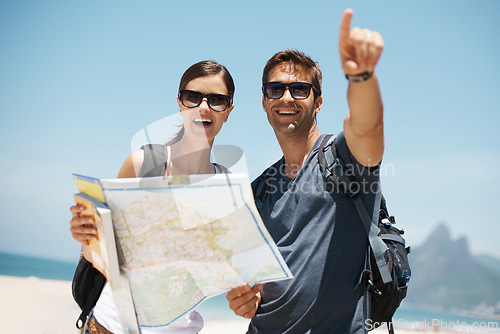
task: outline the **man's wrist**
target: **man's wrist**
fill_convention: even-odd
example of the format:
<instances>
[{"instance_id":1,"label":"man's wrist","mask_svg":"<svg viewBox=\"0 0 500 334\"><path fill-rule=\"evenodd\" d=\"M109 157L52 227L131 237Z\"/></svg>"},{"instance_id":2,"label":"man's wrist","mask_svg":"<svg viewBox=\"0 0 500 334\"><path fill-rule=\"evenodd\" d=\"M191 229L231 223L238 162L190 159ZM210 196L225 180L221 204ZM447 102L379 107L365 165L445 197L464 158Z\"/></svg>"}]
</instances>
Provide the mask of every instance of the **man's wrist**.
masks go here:
<instances>
[{"instance_id":1,"label":"man's wrist","mask_svg":"<svg viewBox=\"0 0 500 334\"><path fill-rule=\"evenodd\" d=\"M356 75L345 74L346 79L350 82L354 82L356 83L363 82L368 80L373 76L374 72L363 72L365 73L355 74Z\"/></svg>"}]
</instances>

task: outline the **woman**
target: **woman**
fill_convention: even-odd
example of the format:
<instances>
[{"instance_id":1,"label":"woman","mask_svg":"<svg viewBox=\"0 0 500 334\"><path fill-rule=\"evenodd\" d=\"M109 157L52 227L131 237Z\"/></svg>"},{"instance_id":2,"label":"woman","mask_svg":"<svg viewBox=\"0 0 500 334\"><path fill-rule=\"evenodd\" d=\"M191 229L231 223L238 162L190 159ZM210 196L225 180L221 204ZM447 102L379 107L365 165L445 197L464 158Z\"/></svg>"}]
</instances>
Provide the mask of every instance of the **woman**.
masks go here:
<instances>
[{"instance_id":1,"label":"woman","mask_svg":"<svg viewBox=\"0 0 500 334\"><path fill-rule=\"evenodd\" d=\"M219 132L234 107L232 100L234 93L234 82L229 72L225 67L214 61L202 61L191 66L183 75L180 82L177 100L183 121L183 126L173 140L166 144L166 162L165 175L210 174L224 172L225 168L210 161L210 153L215 137ZM107 283L93 311L86 333L123 333L118 312L113 302L110 286ZM88 260L92 258L89 256L88 241L96 239L96 229L88 217L79 217L85 207L79 206L71 206L72 217L70 230L74 239L82 244L82 254ZM203 327L203 319L196 311L192 311L166 327L142 328L142 333L198 333ZM146 146L128 156L118 174L118 178L127 178L145 176L152 176L150 172L151 166L145 163L145 152Z\"/></svg>"}]
</instances>

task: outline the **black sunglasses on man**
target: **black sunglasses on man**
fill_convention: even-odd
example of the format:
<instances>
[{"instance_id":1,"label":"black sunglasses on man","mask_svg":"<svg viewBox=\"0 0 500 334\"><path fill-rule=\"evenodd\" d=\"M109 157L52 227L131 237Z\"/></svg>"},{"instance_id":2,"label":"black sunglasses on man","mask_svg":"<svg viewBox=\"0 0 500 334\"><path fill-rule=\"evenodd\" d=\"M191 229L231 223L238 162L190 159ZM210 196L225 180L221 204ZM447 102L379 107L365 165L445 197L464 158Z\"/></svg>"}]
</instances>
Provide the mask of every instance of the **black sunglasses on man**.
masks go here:
<instances>
[{"instance_id":1,"label":"black sunglasses on man","mask_svg":"<svg viewBox=\"0 0 500 334\"><path fill-rule=\"evenodd\" d=\"M264 95L270 99L279 99L283 96L284 92L288 89L291 95L294 99L301 100L306 99L310 96L311 87L318 95L318 91L312 83L302 82L285 83L281 82L268 82L263 84L262 90Z\"/></svg>"}]
</instances>

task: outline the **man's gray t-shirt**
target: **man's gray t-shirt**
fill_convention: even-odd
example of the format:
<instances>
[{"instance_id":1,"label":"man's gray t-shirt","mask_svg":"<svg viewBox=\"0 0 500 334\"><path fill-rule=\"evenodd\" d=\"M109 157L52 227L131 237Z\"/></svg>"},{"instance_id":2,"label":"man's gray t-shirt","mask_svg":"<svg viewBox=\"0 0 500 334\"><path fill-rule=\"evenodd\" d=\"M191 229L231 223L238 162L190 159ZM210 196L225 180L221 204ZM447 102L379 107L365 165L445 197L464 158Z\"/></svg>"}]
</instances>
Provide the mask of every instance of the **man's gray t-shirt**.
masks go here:
<instances>
[{"instance_id":1,"label":"man's gray t-shirt","mask_svg":"<svg viewBox=\"0 0 500 334\"><path fill-rule=\"evenodd\" d=\"M329 193L318 162L318 152L320 144L325 135L321 135L315 144L304 164L295 177L291 180L284 172L284 157L271 167L275 175L268 177L268 189L260 215L294 276L293 279L265 284L262 293L262 302L255 317L250 324L248 333L366 333L365 322L368 316L370 299L366 287L366 282L360 279L365 266L368 243L366 232L352 201L335 191ZM370 213L377 217L380 200L379 167L368 168L359 164L349 151L343 133L339 133L335 141L338 155L361 187L362 200ZM260 177L251 184L255 193Z\"/></svg>"}]
</instances>

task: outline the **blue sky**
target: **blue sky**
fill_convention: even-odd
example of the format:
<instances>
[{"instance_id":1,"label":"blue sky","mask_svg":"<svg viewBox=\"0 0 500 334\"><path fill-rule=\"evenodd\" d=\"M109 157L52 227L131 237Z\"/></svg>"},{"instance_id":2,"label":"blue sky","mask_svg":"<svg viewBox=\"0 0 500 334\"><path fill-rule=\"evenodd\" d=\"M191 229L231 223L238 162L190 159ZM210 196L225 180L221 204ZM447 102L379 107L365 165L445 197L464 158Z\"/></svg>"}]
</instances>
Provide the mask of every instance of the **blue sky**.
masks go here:
<instances>
[{"instance_id":1,"label":"blue sky","mask_svg":"<svg viewBox=\"0 0 500 334\"><path fill-rule=\"evenodd\" d=\"M348 109L346 101L347 84L342 74L337 46L340 19L345 8L354 8L353 25L379 31L384 38L385 48L377 69L385 107L386 152L383 163L383 188L392 212L405 230L409 244L418 246L439 222L447 222L453 237L468 236L472 252L499 255L500 222L497 203L500 178L497 171L500 163L500 104L498 98L500 72L498 39L500 2L494 1L422 1L407 3L396 1L255 1L239 3L235 1L119 1L4 1L0 2L0 174L0 250L65 260L76 260L80 246L69 234L69 208L73 203L72 195L76 190L71 173L104 178L115 177L126 156L130 153L132 137L143 128L178 111L175 99L180 75L194 62L211 58L227 66L236 83L235 108L215 143L237 145L243 149L251 178L256 177L267 165L281 157L280 149L262 110L260 84L262 69L268 58L284 48L300 49L318 62L324 75L323 88L324 105L318 119L321 132L338 133Z\"/></svg>"}]
</instances>

